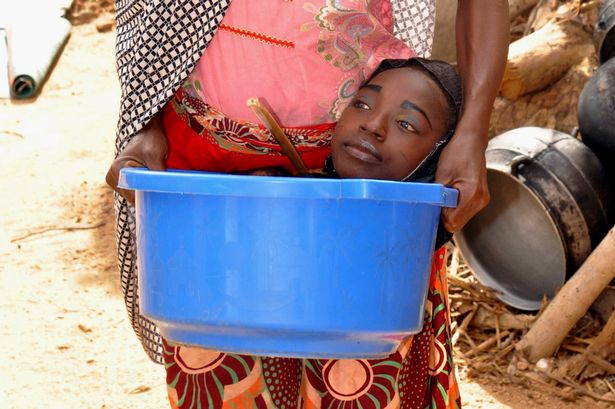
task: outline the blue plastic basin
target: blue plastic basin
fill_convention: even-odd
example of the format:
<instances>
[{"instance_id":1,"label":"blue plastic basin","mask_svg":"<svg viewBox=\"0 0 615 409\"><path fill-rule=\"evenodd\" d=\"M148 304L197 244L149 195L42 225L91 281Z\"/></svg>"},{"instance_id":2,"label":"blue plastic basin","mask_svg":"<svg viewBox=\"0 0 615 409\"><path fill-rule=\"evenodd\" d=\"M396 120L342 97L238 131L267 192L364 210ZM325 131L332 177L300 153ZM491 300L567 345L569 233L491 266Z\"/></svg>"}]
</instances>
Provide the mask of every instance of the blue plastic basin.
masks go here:
<instances>
[{"instance_id":1,"label":"blue plastic basin","mask_svg":"<svg viewBox=\"0 0 615 409\"><path fill-rule=\"evenodd\" d=\"M194 172L158 172L139 169L123 169L119 187L136 190L136 205L140 307L143 314L158 324L163 335L176 342L231 352L273 356L359 358L379 357L392 352L403 338L421 329L437 226L442 207L456 205L457 191L437 184L421 184L371 180L345 180L244 176Z\"/></svg>"}]
</instances>

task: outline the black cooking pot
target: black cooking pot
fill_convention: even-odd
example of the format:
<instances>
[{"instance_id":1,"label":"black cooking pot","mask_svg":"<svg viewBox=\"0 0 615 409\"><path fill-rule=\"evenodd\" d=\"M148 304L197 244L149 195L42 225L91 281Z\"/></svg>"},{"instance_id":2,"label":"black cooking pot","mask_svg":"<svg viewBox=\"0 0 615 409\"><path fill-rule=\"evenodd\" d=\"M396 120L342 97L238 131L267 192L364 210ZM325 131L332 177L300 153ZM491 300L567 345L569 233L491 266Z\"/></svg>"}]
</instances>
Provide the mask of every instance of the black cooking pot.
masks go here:
<instances>
[{"instance_id":1,"label":"black cooking pot","mask_svg":"<svg viewBox=\"0 0 615 409\"><path fill-rule=\"evenodd\" d=\"M606 0L600 11L594 33L594 43L600 62L603 63L615 56L615 0Z\"/></svg>"},{"instance_id":2,"label":"black cooking pot","mask_svg":"<svg viewBox=\"0 0 615 409\"><path fill-rule=\"evenodd\" d=\"M517 308L525 310L538 310L544 295L552 297L570 275L574 273L612 225L612 198L608 189L604 170L599 160L583 143L568 134L546 128L526 127L512 130L493 138L489 143L486 153L488 183L491 196L490 204L475 216L455 237L462 254L479 280L493 289L501 300Z\"/></svg>"},{"instance_id":3,"label":"black cooking pot","mask_svg":"<svg viewBox=\"0 0 615 409\"><path fill-rule=\"evenodd\" d=\"M586 84L579 98L577 113L579 128L584 143L606 162L615 159L615 57L598 67L598 68Z\"/></svg>"}]
</instances>

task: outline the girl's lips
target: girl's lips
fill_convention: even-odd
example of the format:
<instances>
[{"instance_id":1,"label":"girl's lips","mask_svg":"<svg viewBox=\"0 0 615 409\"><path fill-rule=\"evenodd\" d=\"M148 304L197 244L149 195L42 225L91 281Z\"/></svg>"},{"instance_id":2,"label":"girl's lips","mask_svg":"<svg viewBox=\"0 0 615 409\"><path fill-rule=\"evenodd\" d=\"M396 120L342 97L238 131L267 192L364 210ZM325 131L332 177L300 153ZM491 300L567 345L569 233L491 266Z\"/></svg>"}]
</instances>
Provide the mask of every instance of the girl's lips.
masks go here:
<instances>
[{"instance_id":1,"label":"girl's lips","mask_svg":"<svg viewBox=\"0 0 615 409\"><path fill-rule=\"evenodd\" d=\"M358 139L344 144L345 149L349 155L361 161L370 163L375 164L380 164L382 161L382 157L376 148L372 144L367 141Z\"/></svg>"}]
</instances>

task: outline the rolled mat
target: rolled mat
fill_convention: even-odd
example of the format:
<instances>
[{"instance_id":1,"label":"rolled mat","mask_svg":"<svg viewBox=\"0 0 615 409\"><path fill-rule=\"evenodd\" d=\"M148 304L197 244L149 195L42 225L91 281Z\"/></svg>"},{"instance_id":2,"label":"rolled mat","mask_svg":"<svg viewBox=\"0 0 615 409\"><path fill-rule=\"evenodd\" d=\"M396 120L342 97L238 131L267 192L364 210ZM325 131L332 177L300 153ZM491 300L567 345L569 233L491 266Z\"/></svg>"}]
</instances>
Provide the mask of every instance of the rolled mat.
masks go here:
<instances>
[{"instance_id":1,"label":"rolled mat","mask_svg":"<svg viewBox=\"0 0 615 409\"><path fill-rule=\"evenodd\" d=\"M20 19L11 23L7 28L8 48L8 71L11 96L17 99L31 98L36 95L46 78L48 72L56 57L68 38L71 28L70 22L62 16L50 14L26 20Z\"/></svg>"},{"instance_id":2,"label":"rolled mat","mask_svg":"<svg viewBox=\"0 0 615 409\"><path fill-rule=\"evenodd\" d=\"M2 28L0 28L0 98L10 98L10 89L8 75L8 49L5 30Z\"/></svg>"}]
</instances>

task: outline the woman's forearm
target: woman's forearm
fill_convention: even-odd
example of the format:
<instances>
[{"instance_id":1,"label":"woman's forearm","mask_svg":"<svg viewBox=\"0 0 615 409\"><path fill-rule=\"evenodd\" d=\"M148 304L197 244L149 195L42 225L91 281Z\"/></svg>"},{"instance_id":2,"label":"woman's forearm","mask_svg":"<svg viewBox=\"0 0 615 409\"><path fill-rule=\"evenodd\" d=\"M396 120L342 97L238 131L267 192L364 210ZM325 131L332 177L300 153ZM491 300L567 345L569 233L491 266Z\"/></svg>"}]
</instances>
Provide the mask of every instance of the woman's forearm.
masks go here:
<instances>
[{"instance_id":1,"label":"woman's forearm","mask_svg":"<svg viewBox=\"0 0 615 409\"><path fill-rule=\"evenodd\" d=\"M445 228L451 232L457 232L479 211L489 203L486 163L484 153L487 145L489 123L492 107L500 85L506 62L509 39L508 3L504 0L459 0L456 24L457 52L458 69L462 79L463 93L462 113L453 137L443 151L439 161L436 176L436 182L459 189L459 202L457 208L447 208L442 210L442 218Z\"/></svg>"},{"instance_id":2,"label":"woman's forearm","mask_svg":"<svg viewBox=\"0 0 615 409\"><path fill-rule=\"evenodd\" d=\"M164 134L164 127L162 117L162 109L155 114L152 117L144 126L142 131L146 132L150 131L154 131L161 132Z\"/></svg>"},{"instance_id":3,"label":"woman's forearm","mask_svg":"<svg viewBox=\"0 0 615 409\"><path fill-rule=\"evenodd\" d=\"M509 40L509 31L508 2L504 0L459 0L456 24L457 56L458 68L462 78L464 99L461 116L458 127L462 134L473 135L478 138L482 145L486 146L489 120L493 104L499 88L506 63Z\"/></svg>"}]
</instances>

